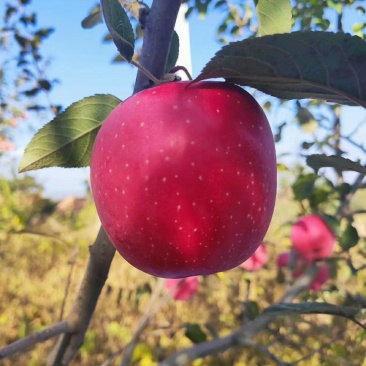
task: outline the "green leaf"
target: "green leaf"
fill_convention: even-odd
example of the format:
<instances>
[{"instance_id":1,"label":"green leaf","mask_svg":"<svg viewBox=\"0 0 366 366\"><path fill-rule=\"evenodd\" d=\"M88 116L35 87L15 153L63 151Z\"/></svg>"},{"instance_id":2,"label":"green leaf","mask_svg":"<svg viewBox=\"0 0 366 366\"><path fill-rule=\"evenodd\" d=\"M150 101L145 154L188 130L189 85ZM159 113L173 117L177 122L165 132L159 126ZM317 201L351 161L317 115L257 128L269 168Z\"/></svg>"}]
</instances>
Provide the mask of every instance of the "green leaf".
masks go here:
<instances>
[{"instance_id":1,"label":"green leaf","mask_svg":"<svg viewBox=\"0 0 366 366\"><path fill-rule=\"evenodd\" d=\"M224 46L208 63L195 81L221 77L231 82L252 87L279 98L288 99L296 99L309 98L326 100L332 102L349 105L361 105L366 107L366 44L361 38L341 33L315 32L294 32L247 39Z\"/></svg>"},{"instance_id":2,"label":"green leaf","mask_svg":"<svg viewBox=\"0 0 366 366\"><path fill-rule=\"evenodd\" d=\"M310 198L313 192L316 180L319 178L316 174L307 174L305 175L300 175L294 183L293 182L292 188L295 198L295 199L299 201Z\"/></svg>"},{"instance_id":3,"label":"green leaf","mask_svg":"<svg viewBox=\"0 0 366 366\"><path fill-rule=\"evenodd\" d=\"M356 228L354 228L350 222L347 222L347 225L342 234L339 241L341 246L344 251L348 251L352 247L356 246L359 240L359 236L357 231Z\"/></svg>"},{"instance_id":4,"label":"green leaf","mask_svg":"<svg viewBox=\"0 0 366 366\"><path fill-rule=\"evenodd\" d=\"M334 216L326 214L323 214L322 217L327 224L330 228L335 234L337 237L340 231L340 221Z\"/></svg>"},{"instance_id":5,"label":"green leaf","mask_svg":"<svg viewBox=\"0 0 366 366\"><path fill-rule=\"evenodd\" d=\"M188 323L184 325L185 331L185 336L190 339L193 343L197 344L198 343L204 342L208 339L206 335L202 330L199 324L193 323Z\"/></svg>"},{"instance_id":6,"label":"green leaf","mask_svg":"<svg viewBox=\"0 0 366 366\"><path fill-rule=\"evenodd\" d=\"M287 33L291 31L292 23L292 8L290 0L260 0L256 2L256 7L258 18L259 28L258 32L260 36L282 33Z\"/></svg>"},{"instance_id":7,"label":"green leaf","mask_svg":"<svg viewBox=\"0 0 366 366\"><path fill-rule=\"evenodd\" d=\"M320 168L327 167L333 168L339 171L352 171L360 173L366 175L366 167L360 164L349 159L334 155L330 156L323 155L317 154L307 156L306 161L307 165L312 168L316 173Z\"/></svg>"},{"instance_id":8,"label":"green leaf","mask_svg":"<svg viewBox=\"0 0 366 366\"><path fill-rule=\"evenodd\" d=\"M174 31L172 37L172 39L168 56L167 64L166 68L166 72L169 72L176 64L179 54L179 44L180 46L178 34Z\"/></svg>"},{"instance_id":9,"label":"green leaf","mask_svg":"<svg viewBox=\"0 0 366 366\"><path fill-rule=\"evenodd\" d=\"M124 9L117 0L101 0L101 2L104 18L107 25L108 29L117 48L120 53L127 61L131 62L134 52L134 45L135 41L133 29L127 14Z\"/></svg>"},{"instance_id":10,"label":"green leaf","mask_svg":"<svg viewBox=\"0 0 366 366\"><path fill-rule=\"evenodd\" d=\"M99 6L92 10L92 12L86 18L85 17L81 23L81 24L84 29L90 29L94 27L96 25L100 23L102 23L102 12Z\"/></svg>"},{"instance_id":11,"label":"green leaf","mask_svg":"<svg viewBox=\"0 0 366 366\"><path fill-rule=\"evenodd\" d=\"M250 320L252 320L256 318L260 313L260 309L258 303L254 301L245 301L243 305L244 305L244 309L245 317Z\"/></svg>"},{"instance_id":12,"label":"green leaf","mask_svg":"<svg viewBox=\"0 0 366 366\"><path fill-rule=\"evenodd\" d=\"M101 125L114 108L122 101L111 95L95 95L86 98L73 104L38 131L26 148L22 159L19 166L19 172L23 172L40 169L48 167L84 167L89 165L92 147L97 133Z\"/></svg>"},{"instance_id":13,"label":"green leaf","mask_svg":"<svg viewBox=\"0 0 366 366\"><path fill-rule=\"evenodd\" d=\"M300 103L297 100L296 106L297 104L297 109L296 118L301 128L304 132L311 133L315 131L317 129L318 125L316 120L313 115L308 108L306 108L302 107Z\"/></svg>"}]
</instances>

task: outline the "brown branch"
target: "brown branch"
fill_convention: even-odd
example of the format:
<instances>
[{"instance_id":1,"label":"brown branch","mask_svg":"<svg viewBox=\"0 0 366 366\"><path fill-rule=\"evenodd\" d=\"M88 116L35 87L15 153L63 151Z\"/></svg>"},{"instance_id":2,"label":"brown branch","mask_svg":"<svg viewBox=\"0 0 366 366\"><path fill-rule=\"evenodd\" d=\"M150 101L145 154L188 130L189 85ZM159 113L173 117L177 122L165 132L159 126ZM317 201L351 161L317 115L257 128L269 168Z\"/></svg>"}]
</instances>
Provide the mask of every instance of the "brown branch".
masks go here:
<instances>
[{"instance_id":1,"label":"brown branch","mask_svg":"<svg viewBox=\"0 0 366 366\"><path fill-rule=\"evenodd\" d=\"M164 74L174 28L179 9L181 4L181 0L154 0L151 7L148 15L144 32L143 45L141 52L140 63L143 67L150 71L150 73L158 79L162 79ZM143 73L139 71L137 76L134 93L150 87L151 85L149 80Z\"/></svg>"},{"instance_id":2,"label":"brown branch","mask_svg":"<svg viewBox=\"0 0 366 366\"><path fill-rule=\"evenodd\" d=\"M72 332L73 330L72 326L66 321L62 321L50 327L39 332L35 333L16 341L1 349L0 350L0 360L11 356L18 352L22 352L30 348L39 343L41 343L61 334L66 333Z\"/></svg>"},{"instance_id":3,"label":"brown branch","mask_svg":"<svg viewBox=\"0 0 366 366\"><path fill-rule=\"evenodd\" d=\"M101 228L96 239L94 244L90 247L90 256L86 271L80 288L70 312L66 319L67 323L71 325L75 332L65 334L60 337L48 358L47 363L48 366L55 365L59 366L68 365L70 361L74 358L84 340L85 334L88 327L102 289L107 278L111 262L115 253L115 249L111 244L104 230Z\"/></svg>"},{"instance_id":4,"label":"brown branch","mask_svg":"<svg viewBox=\"0 0 366 366\"><path fill-rule=\"evenodd\" d=\"M79 247L75 248L75 249L71 259L68 264L70 265L70 269L67 280L65 288L65 290L60 313L59 320L62 321L64 314L66 304L68 296L71 283L72 276L74 267L76 263L77 258L79 251Z\"/></svg>"},{"instance_id":5,"label":"brown branch","mask_svg":"<svg viewBox=\"0 0 366 366\"><path fill-rule=\"evenodd\" d=\"M181 350L173 354L158 365L160 366L183 366L188 365L196 359L223 352L231 348L239 346L246 347L258 347L250 340L256 335L267 327L274 319L273 314L270 313L264 314L245 324L227 336L221 338L217 338L210 341L204 342L190 348ZM311 267L308 271L295 282L293 286L289 288L279 301L279 303L292 302L302 291L308 287L319 271L319 267Z\"/></svg>"}]
</instances>

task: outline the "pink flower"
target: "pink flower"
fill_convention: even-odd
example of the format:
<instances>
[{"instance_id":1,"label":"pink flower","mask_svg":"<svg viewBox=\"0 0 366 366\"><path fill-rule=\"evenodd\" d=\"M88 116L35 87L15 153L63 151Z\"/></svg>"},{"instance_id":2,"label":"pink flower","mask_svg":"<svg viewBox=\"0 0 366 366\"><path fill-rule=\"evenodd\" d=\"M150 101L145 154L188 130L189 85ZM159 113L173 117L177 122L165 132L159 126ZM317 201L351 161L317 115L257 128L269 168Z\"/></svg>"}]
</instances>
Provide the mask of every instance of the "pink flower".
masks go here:
<instances>
[{"instance_id":1,"label":"pink flower","mask_svg":"<svg viewBox=\"0 0 366 366\"><path fill-rule=\"evenodd\" d=\"M194 276L193 277L189 277L182 279L167 279L165 283L166 290L172 291L173 298L176 300L185 301L189 300L193 295L197 292L199 283L198 277Z\"/></svg>"},{"instance_id":2,"label":"pink flower","mask_svg":"<svg viewBox=\"0 0 366 366\"><path fill-rule=\"evenodd\" d=\"M255 252L244 262L240 265L240 267L248 271L256 271L260 269L267 263L268 257L268 253L266 248L264 244L262 243L261 243Z\"/></svg>"}]
</instances>

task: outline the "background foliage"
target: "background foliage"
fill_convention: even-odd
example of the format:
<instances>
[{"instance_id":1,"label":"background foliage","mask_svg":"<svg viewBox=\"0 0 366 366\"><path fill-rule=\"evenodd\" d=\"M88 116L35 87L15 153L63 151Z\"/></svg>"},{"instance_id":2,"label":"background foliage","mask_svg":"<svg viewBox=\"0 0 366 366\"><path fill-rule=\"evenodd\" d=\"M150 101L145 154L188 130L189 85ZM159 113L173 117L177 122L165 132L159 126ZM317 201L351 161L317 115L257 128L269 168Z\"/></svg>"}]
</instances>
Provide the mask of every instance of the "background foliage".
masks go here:
<instances>
[{"instance_id":1,"label":"background foliage","mask_svg":"<svg viewBox=\"0 0 366 366\"><path fill-rule=\"evenodd\" d=\"M325 215L337 234L338 242L334 256L329 260L332 278L318 294L307 290L300 295L299 301L322 301L345 306L365 307L366 255L365 186L363 173L347 175L340 169L322 169L319 176L304 165L286 165L280 156L280 186L274 219L266 239L270 258L265 268L258 272L248 273L239 268L200 279L199 291L187 302L162 302L162 307L141 337L134 351L132 365L153 365L181 348L227 334L280 298L288 285L286 278L275 267L275 255L290 248L289 234L290 225L300 215L313 212ZM61 202L53 202L42 197L42 188L29 176L0 179L0 347L57 322L71 305L72 294L76 293L89 255L88 247L97 234L99 223L90 194L83 200L68 199ZM11 1L7 6L0 34L0 49L9 55L2 64L0 79L0 151L13 147L2 143L11 141L15 121L29 113L40 112L46 108L57 114L61 107L51 102L50 94L56 81L47 76L48 61L42 54L41 43L55 31L51 28L37 28L37 14L31 11L31 0ZM360 365L365 361L366 332L347 320L323 315L281 317L255 338L256 343L266 345L271 353L285 362L303 365ZM117 255L80 354L73 364L100 365L129 342L158 284L157 279L135 270ZM352 133L345 134L340 105L325 105L318 101L278 102L268 98L266 108L294 108L294 122L305 131L299 145L303 155L325 152L338 157L347 157L351 146L359 151L360 161L364 163L366 150L357 133L364 121L357 123ZM223 43L254 36L260 26L256 13L255 2L243 1L189 0L187 18L198 14L203 18L208 11L219 11L223 21L217 25L218 41ZM345 26L344 14L346 9L365 14L365 1L298 1L292 1L293 29L342 32ZM268 364L269 358L258 347L248 349L234 348L218 356L196 361L194 365L247 365ZM2 362L6 365L44 365L52 340ZM347 24L348 30L364 39L365 22ZM276 121L276 140L281 142L281 132L290 122ZM142 31L134 22L137 39ZM271 362L279 364L274 356Z\"/></svg>"}]
</instances>

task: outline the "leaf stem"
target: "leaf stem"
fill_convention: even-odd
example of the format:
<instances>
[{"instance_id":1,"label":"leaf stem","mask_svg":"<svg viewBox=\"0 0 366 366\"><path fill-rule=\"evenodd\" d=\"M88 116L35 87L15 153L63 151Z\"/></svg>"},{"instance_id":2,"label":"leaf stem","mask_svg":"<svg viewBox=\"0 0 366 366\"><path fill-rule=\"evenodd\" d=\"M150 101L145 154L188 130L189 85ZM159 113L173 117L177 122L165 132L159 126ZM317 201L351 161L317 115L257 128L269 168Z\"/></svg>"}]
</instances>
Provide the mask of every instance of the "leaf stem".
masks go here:
<instances>
[{"instance_id":1,"label":"leaf stem","mask_svg":"<svg viewBox=\"0 0 366 366\"><path fill-rule=\"evenodd\" d=\"M165 82L163 81L158 79L148 70L140 64L137 62L133 60L131 60L130 63L136 67L137 67L139 71L140 71L147 77L156 85L160 85Z\"/></svg>"},{"instance_id":2,"label":"leaf stem","mask_svg":"<svg viewBox=\"0 0 366 366\"><path fill-rule=\"evenodd\" d=\"M175 73L179 71L183 71L186 75L189 80L193 80L191 75L186 67L182 66L176 66L169 71L171 73Z\"/></svg>"}]
</instances>

